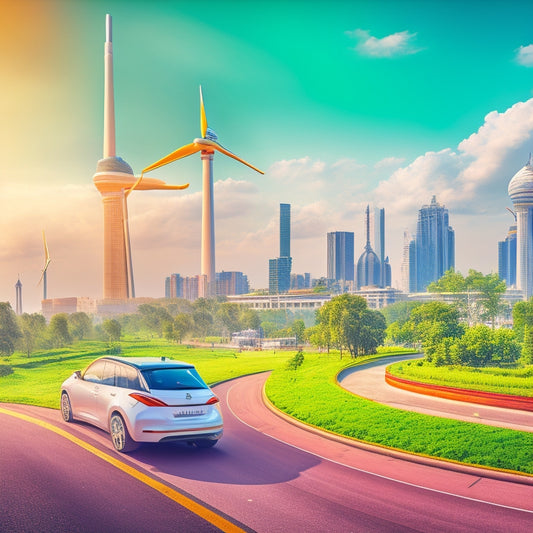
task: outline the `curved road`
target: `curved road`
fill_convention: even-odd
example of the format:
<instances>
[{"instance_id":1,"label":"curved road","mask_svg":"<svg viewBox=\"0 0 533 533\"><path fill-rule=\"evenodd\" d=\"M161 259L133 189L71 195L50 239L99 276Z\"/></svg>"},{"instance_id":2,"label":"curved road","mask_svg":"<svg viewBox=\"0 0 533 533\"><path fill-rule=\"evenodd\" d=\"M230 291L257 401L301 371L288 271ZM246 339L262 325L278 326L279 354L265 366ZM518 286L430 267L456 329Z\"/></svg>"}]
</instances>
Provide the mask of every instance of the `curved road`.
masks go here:
<instances>
[{"instance_id":1,"label":"curved road","mask_svg":"<svg viewBox=\"0 0 533 533\"><path fill-rule=\"evenodd\" d=\"M222 401L225 419L225 435L217 447L204 451L182 445L146 445L128 456L117 454L112 450L108 435L88 425L62 423L58 411L26 406L4 406L9 409L46 420L154 478L200 501L258 532L304 531L308 532L423 531L529 531L533 517L533 486L515 481L500 481L485 477L482 470L465 473L453 472L436 466L426 466L364 450L325 438L287 423L264 406L260 393L267 375L261 374L222 384L214 388ZM0 477L0 531L93 531L111 530L134 532L151 530L164 531L173 524L178 531L211 531L214 527L140 482L94 456L85 449L28 422L14 419L0 411L1 434Z\"/></svg>"},{"instance_id":2,"label":"curved road","mask_svg":"<svg viewBox=\"0 0 533 533\"><path fill-rule=\"evenodd\" d=\"M533 412L486 406L479 404L457 401L419 394L394 387L385 382L385 370L387 365L404 360L413 359L413 355L384 358L367 364L354 367L345 370L339 376L339 384L346 389L360 396L400 409L449 418L524 431L533 432Z\"/></svg>"}]
</instances>

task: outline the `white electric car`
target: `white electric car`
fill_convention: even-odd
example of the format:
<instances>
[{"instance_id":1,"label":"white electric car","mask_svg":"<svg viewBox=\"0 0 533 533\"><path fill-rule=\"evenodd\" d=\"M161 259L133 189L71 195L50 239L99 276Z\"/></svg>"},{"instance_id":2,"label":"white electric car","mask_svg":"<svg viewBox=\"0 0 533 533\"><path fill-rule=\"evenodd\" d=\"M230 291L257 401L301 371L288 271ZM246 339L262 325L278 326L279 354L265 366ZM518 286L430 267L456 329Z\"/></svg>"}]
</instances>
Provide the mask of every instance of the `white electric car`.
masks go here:
<instances>
[{"instance_id":1,"label":"white electric car","mask_svg":"<svg viewBox=\"0 0 533 533\"><path fill-rule=\"evenodd\" d=\"M116 450L122 452L132 451L142 442L186 441L199 447L210 447L215 445L223 434L223 422L218 399L201 378L193 365L165 358L148 357L144 358L106 356L93 361L85 370L76 372L61 385L61 410L64 421L80 420L96 426L110 433L112 442Z\"/></svg>"}]
</instances>

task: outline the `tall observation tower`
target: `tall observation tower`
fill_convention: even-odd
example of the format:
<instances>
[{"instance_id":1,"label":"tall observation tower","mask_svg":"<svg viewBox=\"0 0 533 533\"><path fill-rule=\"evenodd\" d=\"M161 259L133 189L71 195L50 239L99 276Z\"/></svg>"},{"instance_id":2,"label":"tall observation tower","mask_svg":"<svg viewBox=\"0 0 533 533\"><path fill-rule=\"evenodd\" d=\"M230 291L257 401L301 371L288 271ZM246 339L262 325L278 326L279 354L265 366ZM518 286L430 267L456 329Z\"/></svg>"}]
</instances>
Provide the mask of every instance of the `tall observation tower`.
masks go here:
<instances>
[{"instance_id":1,"label":"tall observation tower","mask_svg":"<svg viewBox=\"0 0 533 533\"><path fill-rule=\"evenodd\" d=\"M128 222L127 199L132 190L152 190L183 189L189 185L180 186L168 185L161 180L152 178L137 178L129 164L116 155L113 68L112 25L111 15L106 15L106 39L104 51L105 78L104 85L104 128L103 159L99 160L93 180L102 197L104 214L104 263L103 296L104 300L122 301L135 297Z\"/></svg>"},{"instance_id":2,"label":"tall observation tower","mask_svg":"<svg viewBox=\"0 0 533 533\"><path fill-rule=\"evenodd\" d=\"M517 261L516 268L516 285L524 294L524 299L529 299L533 294L533 166L531 153L528 163L513 176L507 189L513 203L516 214L517 227L516 256Z\"/></svg>"}]
</instances>

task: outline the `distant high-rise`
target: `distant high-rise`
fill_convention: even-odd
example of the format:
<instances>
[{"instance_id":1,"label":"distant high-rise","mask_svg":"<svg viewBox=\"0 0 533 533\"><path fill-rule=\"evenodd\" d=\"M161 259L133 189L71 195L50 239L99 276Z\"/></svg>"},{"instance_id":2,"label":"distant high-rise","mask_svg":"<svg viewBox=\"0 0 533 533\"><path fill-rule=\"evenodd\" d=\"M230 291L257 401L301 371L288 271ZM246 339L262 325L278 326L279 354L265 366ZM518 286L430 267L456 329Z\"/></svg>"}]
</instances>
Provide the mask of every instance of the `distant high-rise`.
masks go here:
<instances>
[{"instance_id":1,"label":"distant high-rise","mask_svg":"<svg viewBox=\"0 0 533 533\"><path fill-rule=\"evenodd\" d=\"M416 268L416 286L411 288L418 292L423 292L431 282L436 281L441 278L446 271L455 266L455 240L454 231L449 225L449 219L448 210L437 202L433 195L430 205L425 205L419 210L414 254L414 263L410 262L410 269Z\"/></svg>"},{"instance_id":2,"label":"distant high-rise","mask_svg":"<svg viewBox=\"0 0 533 533\"><path fill-rule=\"evenodd\" d=\"M291 233L290 222L290 204L286 204L282 203L280 206L280 252L279 257L291 257L290 246Z\"/></svg>"},{"instance_id":3,"label":"distant high-rise","mask_svg":"<svg viewBox=\"0 0 533 533\"><path fill-rule=\"evenodd\" d=\"M288 292L290 288L290 281L292 265L292 258L290 255L290 204L280 204L280 230L279 234L280 246L280 255L278 258L269 260L269 294L276 294Z\"/></svg>"},{"instance_id":4,"label":"distant high-rise","mask_svg":"<svg viewBox=\"0 0 533 533\"><path fill-rule=\"evenodd\" d=\"M371 242L373 242L373 249L380 261L381 265L381 269L380 288L391 287L391 267L388 256L385 253L385 208L374 208L371 214L370 229L372 235Z\"/></svg>"},{"instance_id":5,"label":"distant high-rise","mask_svg":"<svg viewBox=\"0 0 533 533\"><path fill-rule=\"evenodd\" d=\"M505 240L498 242L498 272L500 279L504 280L508 287L516 287L516 267L517 235L517 224L510 226L506 239Z\"/></svg>"},{"instance_id":6,"label":"distant high-rise","mask_svg":"<svg viewBox=\"0 0 533 533\"><path fill-rule=\"evenodd\" d=\"M343 232L339 231L327 233L327 279L337 281L354 281L354 232Z\"/></svg>"},{"instance_id":7,"label":"distant high-rise","mask_svg":"<svg viewBox=\"0 0 533 533\"><path fill-rule=\"evenodd\" d=\"M380 260L377 254L373 250L370 241L370 213L369 206L366 207L366 243L364 251L360 257L357 264L357 289L361 289L363 287L372 286L381 287L382 269Z\"/></svg>"},{"instance_id":8,"label":"distant high-rise","mask_svg":"<svg viewBox=\"0 0 533 533\"><path fill-rule=\"evenodd\" d=\"M223 272L216 273L217 291L217 296L223 296L247 294L249 291L249 284L247 276L241 272L235 271Z\"/></svg>"},{"instance_id":9,"label":"distant high-rise","mask_svg":"<svg viewBox=\"0 0 533 533\"><path fill-rule=\"evenodd\" d=\"M15 283L16 293L16 307L15 311L17 315L21 315L23 311L22 310L22 284L19 278L16 284Z\"/></svg>"},{"instance_id":10,"label":"distant high-rise","mask_svg":"<svg viewBox=\"0 0 533 533\"><path fill-rule=\"evenodd\" d=\"M516 215L516 288L521 290L524 294L524 299L529 299L533 294L533 162L530 154L528 163L514 175L509 184L508 189L509 196L511 197Z\"/></svg>"}]
</instances>

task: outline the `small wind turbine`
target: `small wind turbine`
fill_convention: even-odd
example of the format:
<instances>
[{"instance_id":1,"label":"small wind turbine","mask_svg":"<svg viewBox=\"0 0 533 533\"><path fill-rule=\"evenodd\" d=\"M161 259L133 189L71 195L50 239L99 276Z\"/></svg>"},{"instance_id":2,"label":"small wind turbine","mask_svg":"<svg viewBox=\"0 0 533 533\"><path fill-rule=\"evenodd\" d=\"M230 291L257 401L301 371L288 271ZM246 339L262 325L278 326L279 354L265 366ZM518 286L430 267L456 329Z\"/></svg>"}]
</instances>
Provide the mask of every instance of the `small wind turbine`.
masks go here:
<instances>
[{"instance_id":1,"label":"small wind turbine","mask_svg":"<svg viewBox=\"0 0 533 533\"><path fill-rule=\"evenodd\" d=\"M214 296L215 280L215 249L214 224L213 177L213 157L216 150L238 161L263 175L265 173L221 146L214 131L208 127L203 99L202 90L200 85L200 116L201 138L195 138L193 142L178 149L144 169L142 174L201 151L203 173L202 198L202 232L201 255L201 274L207 276L209 294Z\"/></svg>"},{"instance_id":2,"label":"small wind turbine","mask_svg":"<svg viewBox=\"0 0 533 533\"><path fill-rule=\"evenodd\" d=\"M44 266L42 270L42 274L38 284L43 283L43 300L47 300L47 270L49 265L51 261L48 248L44 230L42 231L44 247L45 255L45 261Z\"/></svg>"}]
</instances>

